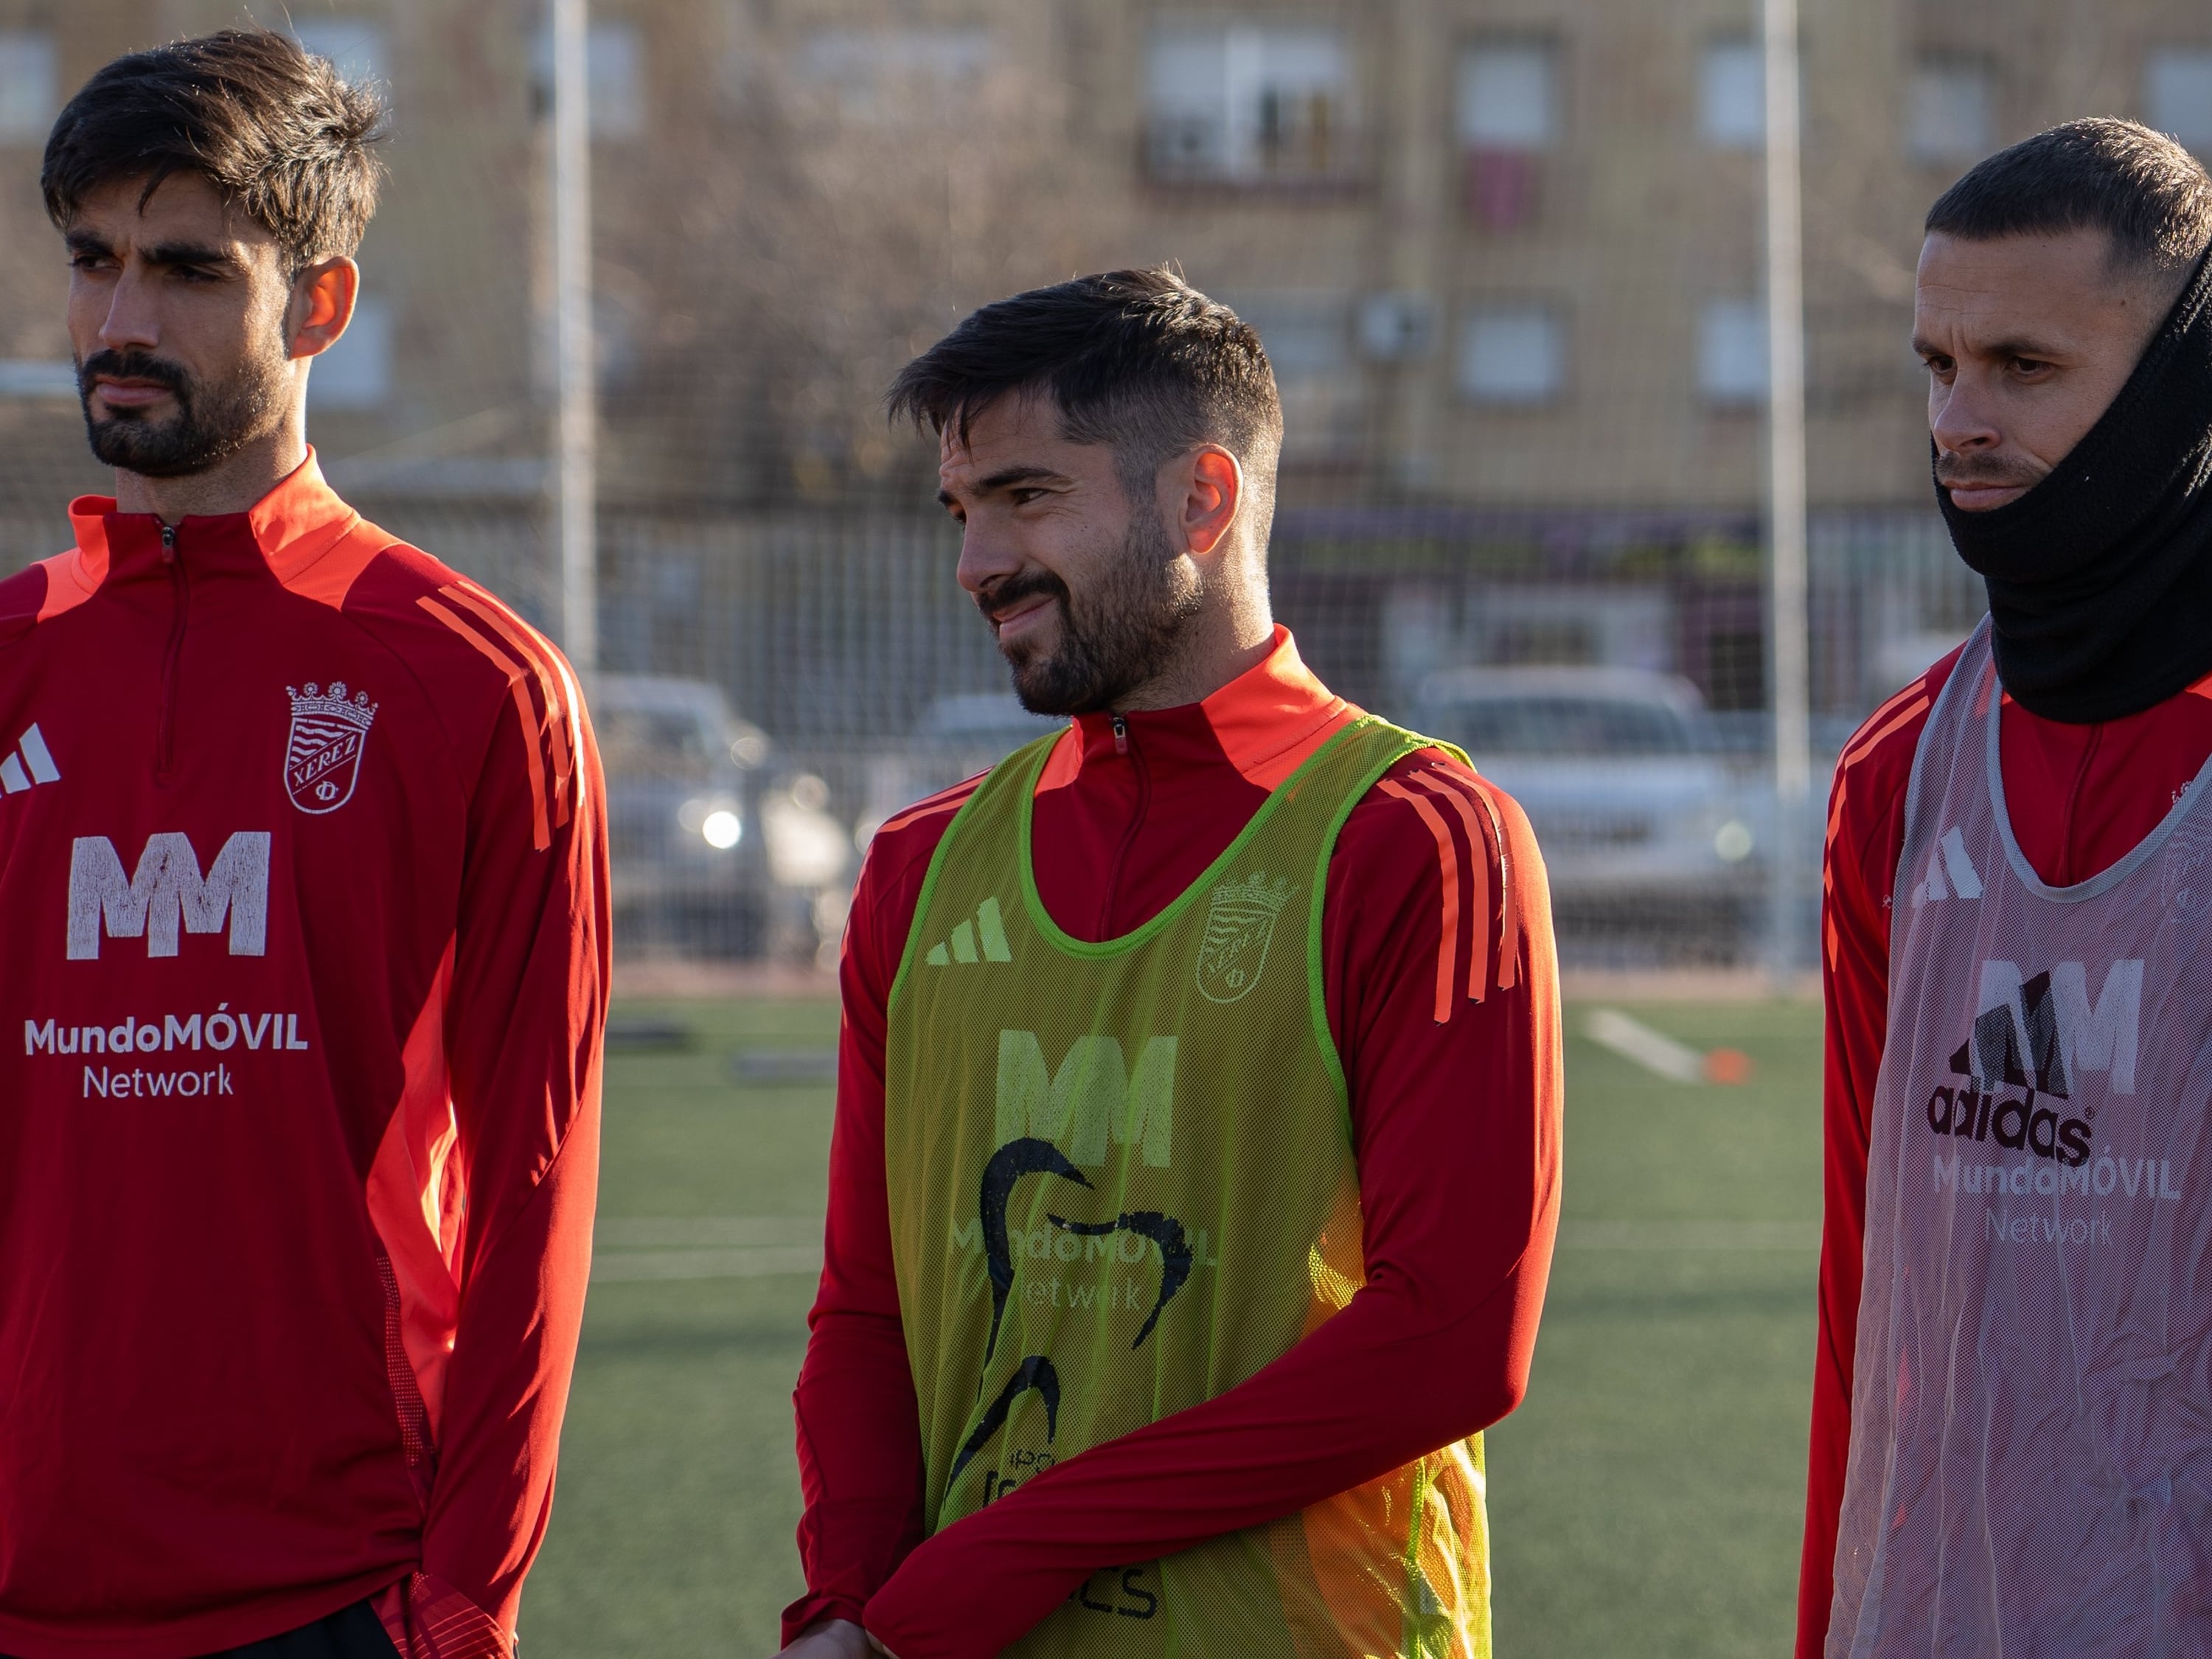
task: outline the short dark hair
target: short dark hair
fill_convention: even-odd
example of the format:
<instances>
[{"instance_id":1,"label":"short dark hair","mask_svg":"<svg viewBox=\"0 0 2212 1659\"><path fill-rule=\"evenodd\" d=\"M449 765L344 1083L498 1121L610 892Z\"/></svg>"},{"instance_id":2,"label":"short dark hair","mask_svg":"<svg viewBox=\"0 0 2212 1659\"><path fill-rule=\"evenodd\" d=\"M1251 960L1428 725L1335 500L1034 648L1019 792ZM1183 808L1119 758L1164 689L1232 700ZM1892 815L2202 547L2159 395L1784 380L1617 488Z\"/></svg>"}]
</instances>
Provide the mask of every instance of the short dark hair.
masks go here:
<instances>
[{"instance_id":1,"label":"short dark hair","mask_svg":"<svg viewBox=\"0 0 2212 1659\"><path fill-rule=\"evenodd\" d=\"M47 212L65 230L91 193L120 181L143 179L142 207L173 173L197 172L278 242L294 269L356 251L376 205L381 171L372 148L383 136L386 107L375 90L343 81L329 60L309 55L290 36L264 28L235 28L128 54L105 64L72 98L56 120L45 151L41 183Z\"/></svg>"},{"instance_id":2,"label":"short dark hair","mask_svg":"<svg viewBox=\"0 0 2212 1659\"><path fill-rule=\"evenodd\" d=\"M1272 369L1256 330L1165 267L1096 273L1012 296L979 308L900 373L887 395L890 412L942 433L950 426L964 434L969 420L1005 396L1036 391L1050 395L1070 440L1113 446L1123 484L1133 495L1148 491L1160 463L1202 442L1218 442L1249 468L1248 487L1263 503L1272 499L1272 474L1283 430L1280 404Z\"/></svg>"},{"instance_id":3,"label":"short dark hair","mask_svg":"<svg viewBox=\"0 0 2212 1659\"><path fill-rule=\"evenodd\" d=\"M1943 192L1927 214L1923 229L1979 242L2011 235L2048 235L2083 229L2101 229L2111 237L2115 264L2167 272L2193 264L2212 241L2212 177L2179 143L2136 122L2092 117L2052 127L1981 161Z\"/></svg>"}]
</instances>

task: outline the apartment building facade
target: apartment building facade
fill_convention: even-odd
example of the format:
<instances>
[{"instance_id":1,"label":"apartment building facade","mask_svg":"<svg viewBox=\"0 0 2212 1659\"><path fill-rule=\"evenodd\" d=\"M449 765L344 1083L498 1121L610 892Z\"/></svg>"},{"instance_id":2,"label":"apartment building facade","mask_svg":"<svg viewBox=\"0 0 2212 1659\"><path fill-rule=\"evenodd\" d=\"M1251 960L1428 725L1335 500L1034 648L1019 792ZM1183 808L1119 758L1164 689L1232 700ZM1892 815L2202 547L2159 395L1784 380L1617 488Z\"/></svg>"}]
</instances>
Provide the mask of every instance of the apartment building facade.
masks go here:
<instances>
[{"instance_id":1,"label":"apartment building facade","mask_svg":"<svg viewBox=\"0 0 2212 1659\"><path fill-rule=\"evenodd\" d=\"M1445 586L1361 587L1356 625L1404 656L1401 676L1439 660L1561 656L1680 667L1723 702L1757 701L1759 630L1755 558L1764 426L1760 64L1750 0L1290 0L1192 7L1079 0L597 0L591 32L605 506L611 516L698 520L850 509L914 494L930 465L927 447L884 428L874 400L896 364L978 301L1074 270L1168 258L1258 324L1274 358L1289 419L1282 529L1323 627L1347 570L1437 566ZM99 482L82 455L58 318L64 275L35 189L39 148L58 104L102 60L131 46L259 15L391 90L391 191L363 253L367 297L352 337L312 378L314 436L339 481L398 524L421 517L486 570L526 573L539 553L550 418L544 32L540 0L0 0L0 558L46 551L66 493ZM1803 26L1811 485L1826 519L1927 519L1920 374L1906 345L1919 216L1942 186L1981 154L2071 114L2136 115L2212 155L2212 16L2182 0L1805 0ZM1941 633L1953 617L1856 615L1856 634Z\"/></svg>"}]
</instances>

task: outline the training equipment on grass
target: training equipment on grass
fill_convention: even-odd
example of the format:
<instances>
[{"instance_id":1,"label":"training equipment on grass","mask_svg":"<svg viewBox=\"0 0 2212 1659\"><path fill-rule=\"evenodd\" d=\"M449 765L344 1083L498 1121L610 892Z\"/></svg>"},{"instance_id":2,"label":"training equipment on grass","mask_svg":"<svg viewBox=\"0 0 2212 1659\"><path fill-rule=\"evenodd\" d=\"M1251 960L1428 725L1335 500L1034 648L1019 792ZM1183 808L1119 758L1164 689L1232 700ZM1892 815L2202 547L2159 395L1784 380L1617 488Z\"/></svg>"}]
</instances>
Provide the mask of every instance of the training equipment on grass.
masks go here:
<instances>
[{"instance_id":1,"label":"training equipment on grass","mask_svg":"<svg viewBox=\"0 0 2212 1659\"><path fill-rule=\"evenodd\" d=\"M1721 1048L1701 1053L1655 1030L1616 1008L1593 1009L1583 1024L1586 1037L1658 1076L1677 1083L1737 1085L1749 1081L1753 1067L1748 1057L1735 1048Z\"/></svg>"}]
</instances>

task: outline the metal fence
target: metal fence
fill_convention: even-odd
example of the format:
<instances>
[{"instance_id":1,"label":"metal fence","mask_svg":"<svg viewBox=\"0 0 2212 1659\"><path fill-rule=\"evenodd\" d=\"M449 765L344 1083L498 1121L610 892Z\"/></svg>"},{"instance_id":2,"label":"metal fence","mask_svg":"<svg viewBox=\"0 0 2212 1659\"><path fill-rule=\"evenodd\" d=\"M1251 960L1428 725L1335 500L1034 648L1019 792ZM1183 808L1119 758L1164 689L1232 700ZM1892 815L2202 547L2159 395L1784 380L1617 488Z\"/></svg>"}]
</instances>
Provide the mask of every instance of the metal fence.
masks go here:
<instances>
[{"instance_id":1,"label":"metal fence","mask_svg":"<svg viewBox=\"0 0 2212 1659\"><path fill-rule=\"evenodd\" d=\"M1540 523L1451 508L1287 510L1271 556L1273 605L1318 675L1362 707L1461 744L1528 809L1551 866L1565 961L1592 966L1754 965L1763 961L1773 861L1794 855L1808 872L1818 848L1781 846L1770 792L1759 560L1751 523L1599 516ZM874 828L902 805L985 766L1045 725L1018 709L987 628L953 579L957 529L928 501L851 512L782 510L682 520L605 514L600 524L600 670L593 690L614 804L618 951L622 956L830 963L860 855ZM1811 655L1815 774L1821 778L1859 719L1970 629L1982 597L1930 514L1816 518L1813 534ZM537 502L456 506L364 496L360 504L379 521L500 591L541 623L556 615L548 514ZM1686 734L1505 730L1454 699L1471 672L1484 696L1569 699L1680 702ZM27 515L0 528L11 565L52 550L62 532Z\"/></svg>"},{"instance_id":2,"label":"metal fence","mask_svg":"<svg viewBox=\"0 0 2212 1659\"><path fill-rule=\"evenodd\" d=\"M1426 506L1285 510L1271 556L1273 606L1321 678L1361 706L1461 744L1528 807L1551 866L1565 960L1590 966L1754 965L1763 961L1774 861L1794 855L1806 874L1817 848L1782 846L1771 795L1759 556L1753 523L1713 516L1528 518ZM787 509L700 518L602 516L597 696L615 809L619 951L625 956L830 962L857 862L874 827L904 805L985 766L1046 724L1018 710L986 627L953 579L958 530L927 501L844 511ZM1859 718L1962 636L1980 611L1981 595L1930 514L1816 517L1812 538L1811 659L1816 776L1825 774ZM371 514L549 620L552 570L544 511L533 504L461 509L367 499ZM1575 726L1571 705L1666 705L1680 729ZM1544 730L1468 706L1468 686L1491 702L1538 699Z\"/></svg>"},{"instance_id":3,"label":"metal fence","mask_svg":"<svg viewBox=\"0 0 2212 1659\"><path fill-rule=\"evenodd\" d=\"M836 9L608 0L590 9L588 145L558 145L547 0L295 0L286 14L303 43L392 93L392 185L367 245L362 321L311 379L311 426L334 483L368 513L562 632L561 410L575 406L577 316L576 157L588 154L597 477L595 704L610 764L622 955L826 962L869 833L899 805L989 763L1028 732L985 629L952 579L957 532L934 507L927 447L884 428L878 398L896 367L979 302L1073 270L1169 258L1255 322L1274 359L1290 427L1272 556L1273 605L1319 674L1353 702L1461 744L1528 807L1550 864L1566 961L1626 966L1764 961L1782 894L1802 941L1815 888L1817 812L1785 825L1772 782L1769 374L1757 5L1741 0L1729 29L1547 0L1506 35L1411 10L1322 0L1295 16L949 0L923 19L902 0L842 0ZM1929 191L2006 136L1987 118L1940 143L1883 125L1898 86L1942 92L1899 36L1837 27L1808 31L1804 170L1811 499L1806 641L1814 792L1855 722L1969 629L1981 599L1929 507L1906 339L1915 223ZM88 484L60 323L63 272L31 191L1 199L0 567L53 551L66 495ZM40 123L83 73L150 38L143 6L0 0L0 107L25 181ZM2100 41L2096 94L2124 100L2142 7L2036 0ZM228 20L191 4L164 9L165 28ZM2016 124L2079 112L2021 102Z\"/></svg>"}]
</instances>

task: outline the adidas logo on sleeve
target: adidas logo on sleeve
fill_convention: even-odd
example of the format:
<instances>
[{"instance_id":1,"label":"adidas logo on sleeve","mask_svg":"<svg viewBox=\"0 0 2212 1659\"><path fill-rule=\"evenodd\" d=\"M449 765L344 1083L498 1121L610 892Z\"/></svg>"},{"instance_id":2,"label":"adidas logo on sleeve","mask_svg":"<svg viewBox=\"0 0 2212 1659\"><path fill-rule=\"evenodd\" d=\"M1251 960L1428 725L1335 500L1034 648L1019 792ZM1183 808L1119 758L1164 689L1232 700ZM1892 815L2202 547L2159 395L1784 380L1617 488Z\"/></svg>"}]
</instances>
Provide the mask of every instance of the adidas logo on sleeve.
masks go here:
<instances>
[{"instance_id":1,"label":"adidas logo on sleeve","mask_svg":"<svg viewBox=\"0 0 2212 1659\"><path fill-rule=\"evenodd\" d=\"M0 757L0 792L11 794L60 781L61 775L35 721L21 736L15 750Z\"/></svg>"},{"instance_id":2,"label":"adidas logo on sleeve","mask_svg":"<svg viewBox=\"0 0 2212 1659\"><path fill-rule=\"evenodd\" d=\"M973 921L963 920L953 930L949 939L930 947L924 959L927 965L934 967L984 963L1011 963L1012 957L1004 930L1000 908L995 896L983 899Z\"/></svg>"}]
</instances>

